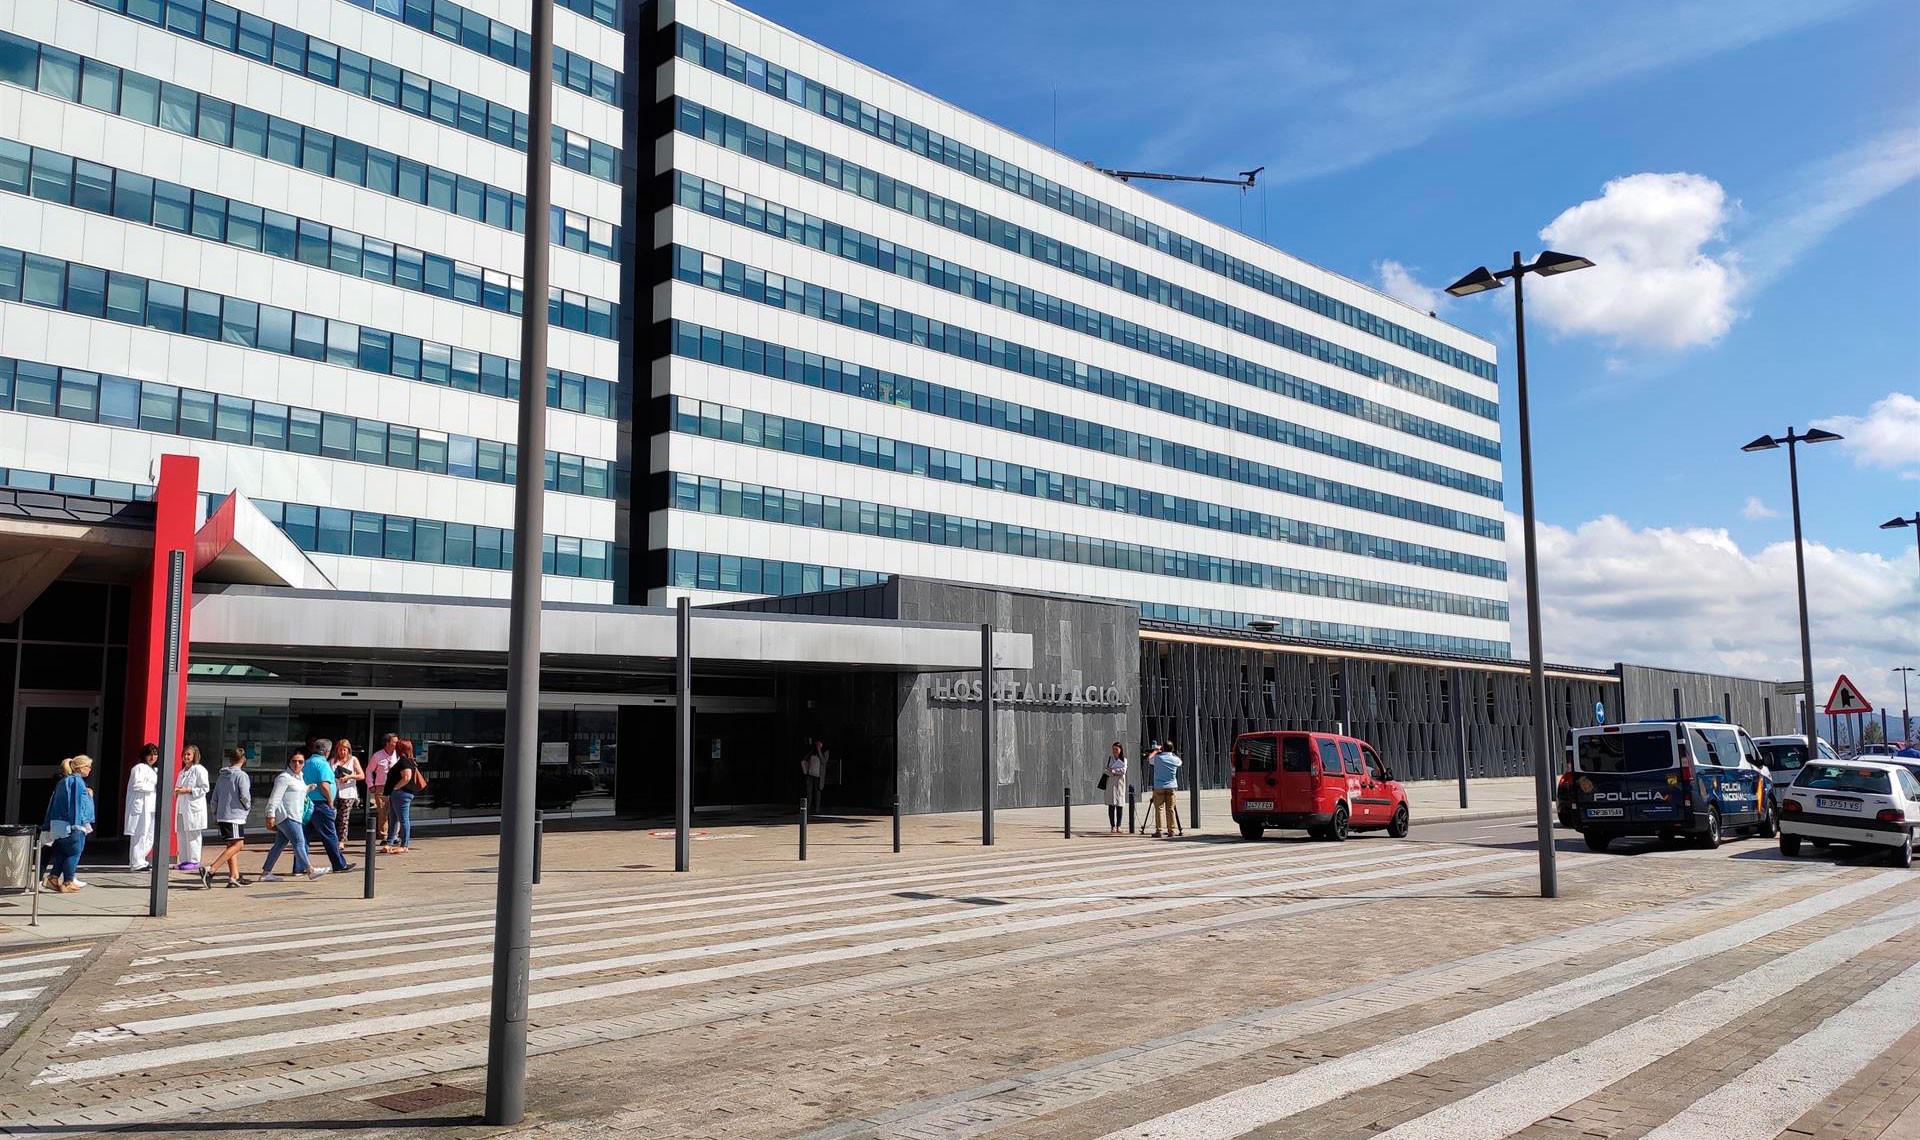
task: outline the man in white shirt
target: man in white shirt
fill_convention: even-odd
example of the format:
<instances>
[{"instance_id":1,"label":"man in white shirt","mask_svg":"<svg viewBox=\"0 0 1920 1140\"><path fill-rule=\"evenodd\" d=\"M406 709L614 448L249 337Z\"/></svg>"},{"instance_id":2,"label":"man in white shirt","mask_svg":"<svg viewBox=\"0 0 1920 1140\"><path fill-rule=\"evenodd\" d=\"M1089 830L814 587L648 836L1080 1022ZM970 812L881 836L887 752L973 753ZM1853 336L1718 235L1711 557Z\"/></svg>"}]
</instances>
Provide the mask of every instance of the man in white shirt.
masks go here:
<instances>
[{"instance_id":1,"label":"man in white shirt","mask_svg":"<svg viewBox=\"0 0 1920 1140\"><path fill-rule=\"evenodd\" d=\"M388 806L385 789L388 773L398 753L398 733L390 732L385 735L382 747L371 756L366 767L366 783L377 822L376 836L383 838L387 835L388 817Z\"/></svg>"}]
</instances>

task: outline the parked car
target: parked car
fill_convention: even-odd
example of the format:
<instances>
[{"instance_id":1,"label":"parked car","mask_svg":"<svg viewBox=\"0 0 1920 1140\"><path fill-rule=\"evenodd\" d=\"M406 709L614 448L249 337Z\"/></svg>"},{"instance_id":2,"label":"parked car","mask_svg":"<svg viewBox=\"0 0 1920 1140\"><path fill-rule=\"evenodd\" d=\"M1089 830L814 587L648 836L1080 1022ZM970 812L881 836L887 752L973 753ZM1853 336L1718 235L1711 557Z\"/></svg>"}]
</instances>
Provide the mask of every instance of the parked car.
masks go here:
<instances>
[{"instance_id":1,"label":"parked car","mask_svg":"<svg viewBox=\"0 0 1920 1140\"><path fill-rule=\"evenodd\" d=\"M1920 778L1903 765L1881 761L1856 760L1813 763L1800 768L1792 785L1782 790L1779 845L1783 856L1797 856L1804 838L1822 845L1839 843L1888 848L1896 866L1912 867L1915 828L1920 825Z\"/></svg>"},{"instance_id":2,"label":"parked car","mask_svg":"<svg viewBox=\"0 0 1920 1140\"><path fill-rule=\"evenodd\" d=\"M1244 839L1259 840L1267 828L1304 828L1316 839L1344 841L1352 831L1385 829L1393 837L1405 837L1411 824L1406 790L1366 741L1329 733L1284 731L1241 734L1234 742L1231 811Z\"/></svg>"},{"instance_id":3,"label":"parked car","mask_svg":"<svg viewBox=\"0 0 1920 1140\"><path fill-rule=\"evenodd\" d=\"M1591 851L1605 851L1615 839L1625 836L1654 836L1670 842L1687 835L1706 848L1717 847L1728 829L1747 829L1757 835L1772 836L1774 825L1765 772L1757 763L1758 749L1743 730L1716 718L1687 721L1651 721L1577 729L1573 733L1574 763L1573 784L1578 827Z\"/></svg>"}]
</instances>

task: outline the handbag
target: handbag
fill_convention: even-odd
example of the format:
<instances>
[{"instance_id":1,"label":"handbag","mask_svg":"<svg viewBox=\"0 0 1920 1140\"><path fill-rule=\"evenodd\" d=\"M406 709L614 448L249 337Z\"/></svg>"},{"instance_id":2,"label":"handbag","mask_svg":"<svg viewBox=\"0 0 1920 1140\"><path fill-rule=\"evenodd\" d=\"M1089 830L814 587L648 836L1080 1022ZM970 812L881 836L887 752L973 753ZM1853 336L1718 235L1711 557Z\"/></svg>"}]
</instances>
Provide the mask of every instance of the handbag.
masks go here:
<instances>
[{"instance_id":1,"label":"handbag","mask_svg":"<svg viewBox=\"0 0 1920 1140\"><path fill-rule=\"evenodd\" d=\"M1097 789L1103 791L1107 789L1109 780L1109 773L1103 771L1097 783Z\"/></svg>"}]
</instances>

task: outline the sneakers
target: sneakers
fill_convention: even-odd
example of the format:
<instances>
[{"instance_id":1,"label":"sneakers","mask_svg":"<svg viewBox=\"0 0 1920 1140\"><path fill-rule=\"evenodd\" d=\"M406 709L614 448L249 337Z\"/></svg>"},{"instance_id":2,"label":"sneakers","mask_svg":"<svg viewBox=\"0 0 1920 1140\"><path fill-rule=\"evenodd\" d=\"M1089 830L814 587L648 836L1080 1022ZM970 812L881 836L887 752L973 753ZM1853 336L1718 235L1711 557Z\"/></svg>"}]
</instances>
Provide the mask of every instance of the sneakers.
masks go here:
<instances>
[{"instance_id":1,"label":"sneakers","mask_svg":"<svg viewBox=\"0 0 1920 1140\"><path fill-rule=\"evenodd\" d=\"M357 865L355 863L349 862L339 867L334 869L335 870L342 873L354 870Z\"/></svg>"},{"instance_id":2,"label":"sneakers","mask_svg":"<svg viewBox=\"0 0 1920 1140\"><path fill-rule=\"evenodd\" d=\"M201 881L201 886L203 890L212 888L212 874L204 867L199 868L199 877Z\"/></svg>"},{"instance_id":3,"label":"sneakers","mask_svg":"<svg viewBox=\"0 0 1920 1140\"><path fill-rule=\"evenodd\" d=\"M86 888L89 884L76 878L71 884L77 889Z\"/></svg>"},{"instance_id":4,"label":"sneakers","mask_svg":"<svg viewBox=\"0 0 1920 1140\"><path fill-rule=\"evenodd\" d=\"M59 893L79 893L80 887L71 882L61 882L56 889Z\"/></svg>"},{"instance_id":5,"label":"sneakers","mask_svg":"<svg viewBox=\"0 0 1920 1140\"><path fill-rule=\"evenodd\" d=\"M279 882L284 881L282 877L269 871L261 875L258 880L260 882Z\"/></svg>"},{"instance_id":6,"label":"sneakers","mask_svg":"<svg viewBox=\"0 0 1920 1140\"><path fill-rule=\"evenodd\" d=\"M316 880L321 877L330 873L330 869L326 868L314 868L310 870L308 877L310 881Z\"/></svg>"}]
</instances>

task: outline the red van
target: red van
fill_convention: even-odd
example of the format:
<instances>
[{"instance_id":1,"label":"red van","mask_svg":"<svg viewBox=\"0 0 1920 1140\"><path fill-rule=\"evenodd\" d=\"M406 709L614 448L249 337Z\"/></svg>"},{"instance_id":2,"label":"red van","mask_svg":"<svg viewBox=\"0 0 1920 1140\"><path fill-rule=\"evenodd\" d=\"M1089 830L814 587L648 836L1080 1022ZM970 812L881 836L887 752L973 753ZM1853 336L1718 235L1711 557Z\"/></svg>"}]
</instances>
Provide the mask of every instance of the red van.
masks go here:
<instances>
[{"instance_id":1,"label":"red van","mask_svg":"<svg viewBox=\"0 0 1920 1140\"><path fill-rule=\"evenodd\" d=\"M1267 828L1304 828L1315 839L1343 841L1351 831L1384 829L1395 838L1407 836L1411 818L1405 788L1387 769L1372 746L1356 738L1319 732L1277 731L1241 734L1234 742L1231 811L1244 839L1257 841Z\"/></svg>"}]
</instances>

